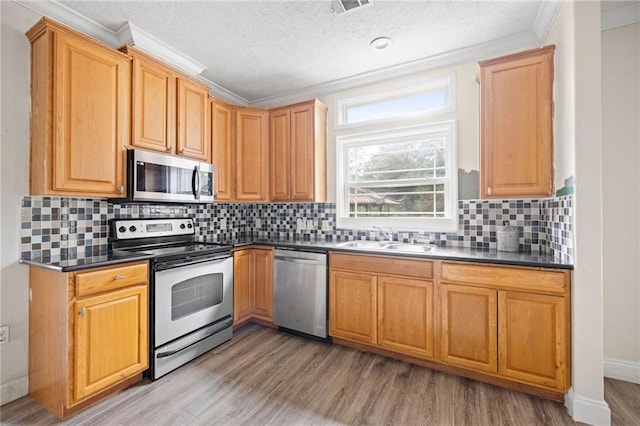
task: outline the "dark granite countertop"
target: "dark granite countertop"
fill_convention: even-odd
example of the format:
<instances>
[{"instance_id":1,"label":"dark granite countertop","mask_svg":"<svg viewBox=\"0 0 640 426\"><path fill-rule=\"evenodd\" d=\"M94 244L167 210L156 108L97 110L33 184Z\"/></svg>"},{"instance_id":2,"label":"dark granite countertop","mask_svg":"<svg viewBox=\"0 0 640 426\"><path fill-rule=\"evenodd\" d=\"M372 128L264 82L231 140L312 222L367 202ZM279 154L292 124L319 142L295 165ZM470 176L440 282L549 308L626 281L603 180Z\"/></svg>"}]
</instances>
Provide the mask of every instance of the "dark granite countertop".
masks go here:
<instances>
[{"instance_id":1,"label":"dark granite countertop","mask_svg":"<svg viewBox=\"0 0 640 426\"><path fill-rule=\"evenodd\" d=\"M562 261L546 254L538 253L521 253L501 252L494 249L480 249L456 247L444 247L436 246L431 252L425 253L372 249L335 247L341 242L288 240L273 240L254 238L246 238L237 240L216 242L232 245L235 249L250 245L262 245L292 249L322 252L333 251L347 253L363 253L390 256L410 257L440 260L468 261L485 263L549 268L568 269L573 269L573 265ZM66 272L150 259L152 255L145 253L101 252L96 254L78 255L71 257L56 256L51 258L22 259L19 263L55 270L61 272Z\"/></svg>"},{"instance_id":2,"label":"dark granite countertop","mask_svg":"<svg viewBox=\"0 0 640 426\"><path fill-rule=\"evenodd\" d=\"M152 255L145 253L102 252L83 255L78 253L72 257L62 256L55 256L47 258L21 259L19 262L27 265L50 269L60 272L67 272L119 264L143 260L147 260L153 257Z\"/></svg>"},{"instance_id":3,"label":"dark granite countertop","mask_svg":"<svg viewBox=\"0 0 640 426\"><path fill-rule=\"evenodd\" d=\"M292 249L318 251L324 252L333 251L347 253L363 253L390 256L424 258L438 260L468 261L484 263L563 269L573 269L573 265L544 253L522 253L504 252L493 249L479 249L464 247L446 247L436 246L430 253L422 253L388 250L337 247L335 245L345 241L311 241L287 240L283 241L260 239L241 239L232 241L223 241L227 244L231 244L236 248L253 244L279 247Z\"/></svg>"}]
</instances>

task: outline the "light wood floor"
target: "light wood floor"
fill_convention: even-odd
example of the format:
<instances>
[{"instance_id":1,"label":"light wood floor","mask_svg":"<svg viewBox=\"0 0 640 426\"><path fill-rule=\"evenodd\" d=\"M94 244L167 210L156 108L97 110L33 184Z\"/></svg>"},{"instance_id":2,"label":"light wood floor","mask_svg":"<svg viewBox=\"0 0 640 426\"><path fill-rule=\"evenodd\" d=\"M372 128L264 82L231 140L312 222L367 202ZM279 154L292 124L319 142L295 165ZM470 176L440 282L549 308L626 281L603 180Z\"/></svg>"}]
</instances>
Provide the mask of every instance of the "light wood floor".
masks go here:
<instances>
[{"instance_id":1,"label":"light wood floor","mask_svg":"<svg viewBox=\"0 0 640 426\"><path fill-rule=\"evenodd\" d=\"M285 425L315 424L400 425L492 425L574 424L562 404L545 400L352 349L312 341L254 324L250 324L236 331L232 340L155 382L144 381L69 419L66 423L96 425L109 424L170 425L178 424ZM606 379L605 384L606 393L613 412L613 425L640 425L640 385ZM55 424L57 420L28 396L1 407L0 420L5 425L39 424Z\"/></svg>"}]
</instances>

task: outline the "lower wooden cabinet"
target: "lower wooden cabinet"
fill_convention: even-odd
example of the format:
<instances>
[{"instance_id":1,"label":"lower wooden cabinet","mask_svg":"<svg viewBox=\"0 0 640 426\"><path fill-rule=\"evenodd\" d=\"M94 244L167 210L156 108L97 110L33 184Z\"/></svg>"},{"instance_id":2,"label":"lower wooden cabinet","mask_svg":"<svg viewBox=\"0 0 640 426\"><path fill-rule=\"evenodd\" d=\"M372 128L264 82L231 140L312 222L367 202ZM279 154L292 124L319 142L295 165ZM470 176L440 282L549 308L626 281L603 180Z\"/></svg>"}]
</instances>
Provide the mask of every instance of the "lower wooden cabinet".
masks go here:
<instances>
[{"instance_id":1,"label":"lower wooden cabinet","mask_svg":"<svg viewBox=\"0 0 640 426\"><path fill-rule=\"evenodd\" d=\"M30 267L30 287L31 293L30 310L29 393L34 399L62 420L103 397L129 384L142 379L141 373L148 367L148 263L144 261L116 266L64 273L36 267Z\"/></svg>"},{"instance_id":2,"label":"lower wooden cabinet","mask_svg":"<svg viewBox=\"0 0 640 426\"><path fill-rule=\"evenodd\" d=\"M234 325L238 325L255 318L268 322L273 322L273 249L268 247L250 247L234 252Z\"/></svg>"},{"instance_id":3,"label":"lower wooden cabinet","mask_svg":"<svg viewBox=\"0 0 640 426\"><path fill-rule=\"evenodd\" d=\"M330 254L329 334L339 343L353 342L356 346L420 362L424 360L429 366L529 392L560 401L570 385L570 271L563 270L394 257L336 253Z\"/></svg>"},{"instance_id":4,"label":"lower wooden cabinet","mask_svg":"<svg viewBox=\"0 0 640 426\"><path fill-rule=\"evenodd\" d=\"M331 253L330 257L329 306L329 324L330 336L383 348L399 353L429 358L433 357L434 343L434 325L433 282L429 280L432 272L429 261L410 259ZM387 271L406 276L386 275L378 271ZM425 268L415 268L421 263Z\"/></svg>"}]
</instances>

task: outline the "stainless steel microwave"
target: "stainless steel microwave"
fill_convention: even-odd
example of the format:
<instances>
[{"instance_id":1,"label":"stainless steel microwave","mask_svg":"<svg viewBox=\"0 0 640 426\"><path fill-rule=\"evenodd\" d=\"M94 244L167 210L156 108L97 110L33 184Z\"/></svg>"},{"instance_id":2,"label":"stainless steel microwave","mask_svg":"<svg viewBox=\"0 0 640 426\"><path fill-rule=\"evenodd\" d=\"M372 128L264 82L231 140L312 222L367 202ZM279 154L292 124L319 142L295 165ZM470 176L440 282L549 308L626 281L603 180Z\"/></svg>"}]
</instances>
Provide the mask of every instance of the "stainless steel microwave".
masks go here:
<instances>
[{"instance_id":1,"label":"stainless steel microwave","mask_svg":"<svg viewBox=\"0 0 640 426\"><path fill-rule=\"evenodd\" d=\"M214 169L212 164L190 159L159 153L132 149L127 151L127 177L128 201L144 202L209 203L214 202Z\"/></svg>"}]
</instances>

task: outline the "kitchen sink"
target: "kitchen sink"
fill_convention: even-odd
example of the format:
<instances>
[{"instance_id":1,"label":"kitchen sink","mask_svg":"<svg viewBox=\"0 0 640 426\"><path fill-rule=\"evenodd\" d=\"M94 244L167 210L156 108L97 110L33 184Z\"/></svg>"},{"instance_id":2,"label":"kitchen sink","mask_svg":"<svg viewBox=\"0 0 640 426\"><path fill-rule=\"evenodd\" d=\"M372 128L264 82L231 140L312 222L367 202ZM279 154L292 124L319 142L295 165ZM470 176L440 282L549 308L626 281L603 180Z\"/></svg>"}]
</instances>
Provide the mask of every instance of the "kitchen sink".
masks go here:
<instances>
[{"instance_id":1,"label":"kitchen sink","mask_svg":"<svg viewBox=\"0 0 640 426\"><path fill-rule=\"evenodd\" d=\"M406 252L423 253L429 253L434 250L434 246L430 245L408 244L389 244L384 247L385 250L393 250Z\"/></svg>"},{"instance_id":2,"label":"kitchen sink","mask_svg":"<svg viewBox=\"0 0 640 426\"><path fill-rule=\"evenodd\" d=\"M408 244L388 242L362 241L348 241L340 243L334 245L335 247L352 249L369 250L394 251L397 252L424 253L431 253L435 247L431 245L413 244Z\"/></svg>"},{"instance_id":3,"label":"kitchen sink","mask_svg":"<svg viewBox=\"0 0 640 426\"><path fill-rule=\"evenodd\" d=\"M345 248L364 249L384 249L390 243L386 242L364 241L350 241L346 242L335 244L335 247Z\"/></svg>"}]
</instances>

